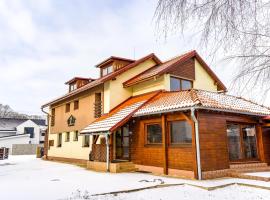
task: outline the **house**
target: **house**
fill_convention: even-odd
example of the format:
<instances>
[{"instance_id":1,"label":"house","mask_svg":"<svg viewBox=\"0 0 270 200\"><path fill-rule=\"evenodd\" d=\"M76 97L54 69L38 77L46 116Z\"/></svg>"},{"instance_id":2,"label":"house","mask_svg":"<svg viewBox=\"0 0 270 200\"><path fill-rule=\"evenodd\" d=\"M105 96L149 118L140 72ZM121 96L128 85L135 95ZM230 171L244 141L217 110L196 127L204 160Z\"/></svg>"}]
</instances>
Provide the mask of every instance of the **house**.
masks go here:
<instances>
[{"instance_id":1,"label":"house","mask_svg":"<svg viewBox=\"0 0 270 200\"><path fill-rule=\"evenodd\" d=\"M68 93L42 106L42 110L49 107L49 132L47 141L46 158L50 160L56 160L86 164L89 169L116 172L136 170L200 179L212 178L226 176L233 167L258 166L264 166L270 163L270 142L269 121L270 109L242 98L226 94L227 88L195 50L184 54L163 62L154 54L150 54L137 60L122 58L113 56L96 65L100 72L100 78L96 79L77 77L68 82Z\"/></svg>"},{"instance_id":2,"label":"house","mask_svg":"<svg viewBox=\"0 0 270 200\"><path fill-rule=\"evenodd\" d=\"M15 144L43 144L44 142L45 132L47 127L46 124L46 120L40 119L26 119L6 118L0 118L0 147L3 147L10 148L10 153L12 153L12 145Z\"/></svg>"}]
</instances>

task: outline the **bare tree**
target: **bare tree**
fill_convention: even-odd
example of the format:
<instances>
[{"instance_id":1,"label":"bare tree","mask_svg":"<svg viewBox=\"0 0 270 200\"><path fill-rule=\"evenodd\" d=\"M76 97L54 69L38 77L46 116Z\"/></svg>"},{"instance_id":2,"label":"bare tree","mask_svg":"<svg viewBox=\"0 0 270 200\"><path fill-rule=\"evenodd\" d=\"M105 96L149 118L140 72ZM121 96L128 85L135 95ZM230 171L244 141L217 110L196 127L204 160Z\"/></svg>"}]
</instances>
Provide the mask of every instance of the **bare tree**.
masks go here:
<instances>
[{"instance_id":1,"label":"bare tree","mask_svg":"<svg viewBox=\"0 0 270 200\"><path fill-rule=\"evenodd\" d=\"M0 104L0 117L7 117L11 115L14 111L9 107L11 106Z\"/></svg>"},{"instance_id":2,"label":"bare tree","mask_svg":"<svg viewBox=\"0 0 270 200\"><path fill-rule=\"evenodd\" d=\"M206 48L211 55L215 55L215 53L220 52L228 55L226 59L234 60L238 68L234 83L240 86L238 91L243 92L249 90L263 91L265 96L270 90L270 11L270 0L159 0L156 8L155 17L158 29L166 38L170 32L179 32L184 34L188 31L200 37L200 46Z\"/></svg>"}]
</instances>

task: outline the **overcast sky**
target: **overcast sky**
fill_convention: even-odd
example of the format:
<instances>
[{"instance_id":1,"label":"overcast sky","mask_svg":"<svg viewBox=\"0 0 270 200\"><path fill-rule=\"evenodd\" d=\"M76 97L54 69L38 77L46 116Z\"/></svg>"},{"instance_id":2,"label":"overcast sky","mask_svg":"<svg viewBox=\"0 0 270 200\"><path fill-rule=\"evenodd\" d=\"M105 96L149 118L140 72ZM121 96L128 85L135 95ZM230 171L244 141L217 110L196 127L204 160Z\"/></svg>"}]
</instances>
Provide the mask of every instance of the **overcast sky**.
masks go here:
<instances>
[{"instance_id":1,"label":"overcast sky","mask_svg":"<svg viewBox=\"0 0 270 200\"><path fill-rule=\"evenodd\" d=\"M153 19L156 1L134 0L110 0L89 1L83 0L43 0L0 0L0 7L0 96L0 103L9 104L14 110L28 114L40 114L40 106L50 100L67 93L67 86L63 83L75 76L98 78L98 70L93 66L111 55L132 58L138 58L152 52L156 53L162 60L178 55L189 50L196 49L206 60L224 83L228 86L233 77L233 71L221 63L207 60L206 53L201 51L192 37L181 37L177 35L170 36L166 41L158 36Z\"/></svg>"}]
</instances>

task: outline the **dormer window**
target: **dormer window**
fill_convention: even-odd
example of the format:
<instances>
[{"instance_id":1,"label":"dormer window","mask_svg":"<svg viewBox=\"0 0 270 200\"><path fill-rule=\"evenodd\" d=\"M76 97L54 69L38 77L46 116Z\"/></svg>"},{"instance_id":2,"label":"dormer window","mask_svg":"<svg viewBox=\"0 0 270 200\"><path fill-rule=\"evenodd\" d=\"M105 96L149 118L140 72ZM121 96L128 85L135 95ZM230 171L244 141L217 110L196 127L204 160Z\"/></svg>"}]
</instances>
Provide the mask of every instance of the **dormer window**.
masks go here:
<instances>
[{"instance_id":1,"label":"dormer window","mask_svg":"<svg viewBox=\"0 0 270 200\"><path fill-rule=\"evenodd\" d=\"M109 67L102 68L102 76L104 76L108 74L113 72L113 67L111 66L107 66Z\"/></svg>"},{"instance_id":2,"label":"dormer window","mask_svg":"<svg viewBox=\"0 0 270 200\"><path fill-rule=\"evenodd\" d=\"M193 82L189 80L179 78L175 77L170 77L170 91L174 91L187 90L193 88Z\"/></svg>"},{"instance_id":3,"label":"dormer window","mask_svg":"<svg viewBox=\"0 0 270 200\"><path fill-rule=\"evenodd\" d=\"M71 84L70 87L70 92L76 90L77 88L77 84L75 83L73 84Z\"/></svg>"}]
</instances>

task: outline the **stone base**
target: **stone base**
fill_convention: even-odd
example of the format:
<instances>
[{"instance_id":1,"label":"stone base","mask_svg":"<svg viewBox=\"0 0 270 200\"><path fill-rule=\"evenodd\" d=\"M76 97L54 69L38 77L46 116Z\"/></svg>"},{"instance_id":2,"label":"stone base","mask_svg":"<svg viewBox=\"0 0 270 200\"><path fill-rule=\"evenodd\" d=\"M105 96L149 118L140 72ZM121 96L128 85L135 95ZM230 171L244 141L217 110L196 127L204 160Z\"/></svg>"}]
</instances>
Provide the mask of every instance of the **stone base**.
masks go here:
<instances>
[{"instance_id":1,"label":"stone base","mask_svg":"<svg viewBox=\"0 0 270 200\"><path fill-rule=\"evenodd\" d=\"M121 162L117 163L110 163L109 168L111 173L131 172L136 171L135 165L131 162ZM106 172L107 170L107 166L106 162L91 161L87 161L87 169L93 170L96 171Z\"/></svg>"},{"instance_id":2,"label":"stone base","mask_svg":"<svg viewBox=\"0 0 270 200\"><path fill-rule=\"evenodd\" d=\"M86 166L87 162L87 160L80 159L70 158L59 157L49 156L44 156L43 159L46 160L61 162L73 164L82 166Z\"/></svg>"},{"instance_id":3,"label":"stone base","mask_svg":"<svg viewBox=\"0 0 270 200\"><path fill-rule=\"evenodd\" d=\"M193 179L195 178L194 173L193 171L184 170L174 169L169 168L168 171L168 176L171 176L180 178L184 178ZM138 169L139 171L143 171L150 172L157 175L164 175L163 171L164 172L162 167L149 166L143 165L135 165Z\"/></svg>"},{"instance_id":4,"label":"stone base","mask_svg":"<svg viewBox=\"0 0 270 200\"><path fill-rule=\"evenodd\" d=\"M222 169L224 170L220 170L210 171L202 172L202 178L203 180L208 179L212 179L224 177L230 177L231 170L229 169Z\"/></svg>"}]
</instances>

